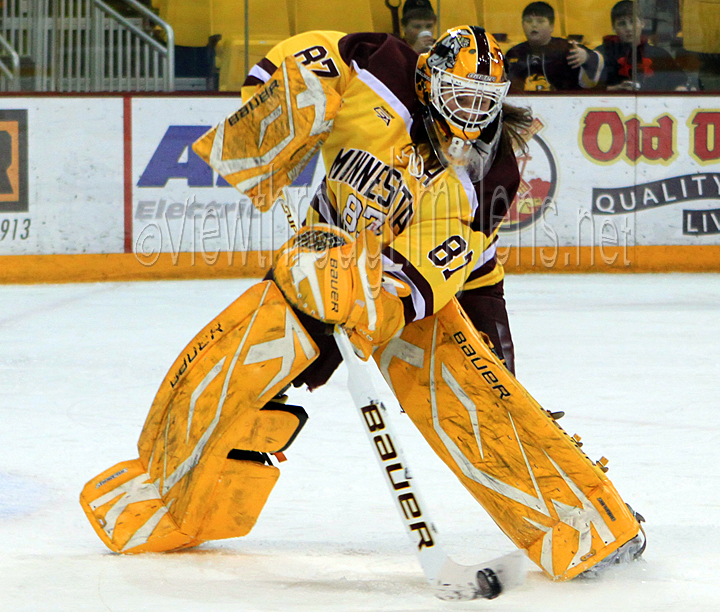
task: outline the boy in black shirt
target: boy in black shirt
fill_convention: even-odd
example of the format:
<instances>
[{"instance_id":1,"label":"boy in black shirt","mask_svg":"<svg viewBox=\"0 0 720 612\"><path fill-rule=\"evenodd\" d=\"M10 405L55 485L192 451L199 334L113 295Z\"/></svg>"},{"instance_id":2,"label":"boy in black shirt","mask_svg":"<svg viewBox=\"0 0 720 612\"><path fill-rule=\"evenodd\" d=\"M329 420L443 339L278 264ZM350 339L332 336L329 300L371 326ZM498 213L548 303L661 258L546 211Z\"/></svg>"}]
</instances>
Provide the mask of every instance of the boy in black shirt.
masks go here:
<instances>
[{"instance_id":1,"label":"boy in black shirt","mask_svg":"<svg viewBox=\"0 0 720 612\"><path fill-rule=\"evenodd\" d=\"M594 87L597 83L602 69L602 58L599 53L575 42L552 36L555 18L554 9L545 2L531 2L524 10L522 16L522 24L527 41L511 48L506 55L506 69L511 82L511 92L529 91L577 90Z\"/></svg>"}]
</instances>

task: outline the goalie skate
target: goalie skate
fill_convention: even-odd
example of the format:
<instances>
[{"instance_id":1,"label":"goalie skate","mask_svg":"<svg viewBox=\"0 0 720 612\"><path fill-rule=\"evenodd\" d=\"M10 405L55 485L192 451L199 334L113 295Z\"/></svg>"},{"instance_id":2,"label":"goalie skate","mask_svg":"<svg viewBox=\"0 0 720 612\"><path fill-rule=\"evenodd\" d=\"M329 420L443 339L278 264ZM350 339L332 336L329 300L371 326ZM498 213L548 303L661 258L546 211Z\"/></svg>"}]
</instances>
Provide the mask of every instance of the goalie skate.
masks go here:
<instances>
[{"instance_id":1,"label":"goalie skate","mask_svg":"<svg viewBox=\"0 0 720 612\"><path fill-rule=\"evenodd\" d=\"M631 506L627 504L628 508L640 525L640 530L636 536L600 562L581 574L579 578L597 578L609 568L615 565L626 564L635 561L640 560L645 550L647 541L645 532L641 524L646 521L643 516L633 510Z\"/></svg>"}]
</instances>

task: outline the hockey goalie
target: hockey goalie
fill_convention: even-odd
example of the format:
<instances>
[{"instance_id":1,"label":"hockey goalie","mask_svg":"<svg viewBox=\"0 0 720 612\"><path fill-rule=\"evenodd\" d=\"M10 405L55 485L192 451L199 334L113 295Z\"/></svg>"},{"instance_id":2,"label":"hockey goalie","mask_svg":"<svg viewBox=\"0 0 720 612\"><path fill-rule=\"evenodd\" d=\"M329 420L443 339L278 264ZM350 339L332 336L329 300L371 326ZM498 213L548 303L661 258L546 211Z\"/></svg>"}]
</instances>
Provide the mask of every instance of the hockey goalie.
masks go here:
<instances>
[{"instance_id":1,"label":"hockey goalie","mask_svg":"<svg viewBox=\"0 0 720 612\"><path fill-rule=\"evenodd\" d=\"M195 143L195 151L262 209L267 209L319 148L327 171L302 226L278 252L271 272L200 330L172 365L154 399L138 442L139 458L118 464L86 483L80 501L95 531L111 550L124 553L159 552L194 546L205 541L246 535L253 527L280 474L277 464L309 418L303 407L286 404L284 392L290 385L314 389L325 383L342 360L332 334L335 325L345 329L359 356L374 360L403 408L432 448L503 531L551 580L564 580L642 555L646 541L639 520L610 482L603 464L591 462L580 449L579 439L569 437L514 377L513 349L502 290L503 271L494 254L498 228L521 181L512 148L522 146L522 131L530 122L529 112L508 105L503 56L494 38L479 27L465 26L449 29L426 54L417 56L408 45L390 35L311 32L283 41L249 72L246 104Z\"/></svg>"}]
</instances>

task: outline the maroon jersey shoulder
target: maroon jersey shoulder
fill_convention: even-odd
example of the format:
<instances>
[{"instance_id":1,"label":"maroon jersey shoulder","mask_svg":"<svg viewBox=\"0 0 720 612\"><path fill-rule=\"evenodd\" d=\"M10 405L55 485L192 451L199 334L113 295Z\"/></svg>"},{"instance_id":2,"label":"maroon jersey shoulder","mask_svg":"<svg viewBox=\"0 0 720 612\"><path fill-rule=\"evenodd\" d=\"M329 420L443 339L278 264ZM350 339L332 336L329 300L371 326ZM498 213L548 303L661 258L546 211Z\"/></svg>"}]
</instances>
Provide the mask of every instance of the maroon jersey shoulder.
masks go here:
<instances>
[{"instance_id":1,"label":"maroon jersey shoulder","mask_svg":"<svg viewBox=\"0 0 720 612\"><path fill-rule=\"evenodd\" d=\"M376 78L396 96L412 115L421 104L415 91L415 73L418 55L412 48L403 41L390 34L378 33L357 33L347 35L340 40L339 49L342 60L349 65L354 61L360 69L366 70Z\"/></svg>"}]
</instances>

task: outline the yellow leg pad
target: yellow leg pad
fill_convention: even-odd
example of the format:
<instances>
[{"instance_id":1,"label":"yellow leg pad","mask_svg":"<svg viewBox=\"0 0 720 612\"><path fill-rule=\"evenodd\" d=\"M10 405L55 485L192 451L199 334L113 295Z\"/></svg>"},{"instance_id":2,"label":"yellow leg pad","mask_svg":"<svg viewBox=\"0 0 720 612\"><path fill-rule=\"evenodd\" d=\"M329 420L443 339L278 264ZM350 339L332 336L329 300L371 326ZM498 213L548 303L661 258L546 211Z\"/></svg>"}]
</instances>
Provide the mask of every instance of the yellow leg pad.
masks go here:
<instances>
[{"instance_id":1,"label":"yellow leg pad","mask_svg":"<svg viewBox=\"0 0 720 612\"><path fill-rule=\"evenodd\" d=\"M275 467L261 464L254 461L240 461L227 459L221 476L210 499L205 503L206 513L197 537L203 540L213 540L244 536L253 528L267 499L281 472Z\"/></svg>"},{"instance_id":2,"label":"yellow leg pad","mask_svg":"<svg viewBox=\"0 0 720 612\"><path fill-rule=\"evenodd\" d=\"M157 488L150 480L139 459L120 463L99 475L85 486L81 495L81 504L93 527L105 544L115 552L130 554L146 552L161 552L195 546L204 541L243 536L250 532L279 476L278 468L251 461L226 460L225 467L208 497L197 510L199 516L195 517L199 526L195 538L181 531L163 501Z\"/></svg>"},{"instance_id":3,"label":"yellow leg pad","mask_svg":"<svg viewBox=\"0 0 720 612\"><path fill-rule=\"evenodd\" d=\"M404 409L436 452L518 547L526 549L530 558L555 581L576 577L638 534L639 525L604 472L586 457L577 445L504 367L487 346L454 299L436 315L408 325L399 336L375 353L374 357Z\"/></svg>"},{"instance_id":4,"label":"yellow leg pad","mask_svg":"<svg viewBox=\"0 0 720 612\"><path fill-rule=\"evenodd\" d=\"M269 452L278 451L287 441L287 434L298 425L294 417L283 427L277 428L288 417L268 411L257 412L312 362L319 354L317 347L298 320L275 283L266 281L253 286L201 330L179 355L162 382L153 402L138 443L139 455L154 477L165 480L180 469L189 471L196 458L209 453L225 458L231 448ZM226 443L225 449L212 448L221 437ZM166 465L159 458L167 458Z\"/></svg>"},{"instance_id":5,"label":"yellow leg pad","mask_svg":"<svg viewBox=\"0 0 720 612\"><path fill-rule=\"evenodd\" d=\"M118 463L87 483L80 496L80 502L91 524L101 539L112 551L125 553L158 552L198 545L200 540L180 532L162 500L159 493L139 459Z\"/></svg>"},{"instance_id":6,"label":"yellow leg pad","mask_svg":"<svg viewBox=\"0 0 720 612\"><path fill-rule=\"evenodd\" d=\"M275 284L269 280L252 287L205 327L182 352L164 379L155 398L138 443L140 459L126 472L112 468L86 485L81 502L98 534L112 550L123 552L162 550L194 545L208 538L233 537L246 534L252 527L280 472L259 462L228 460L228 455L235 449L268 454L286 449L308 418L303 409L270 401L320 354ZM155 512L160 521L145 544L130 549L127 543L135 536L126 535L148 524ZM112 500L101 497L113 491L122 497L124 523L117 523ZM105 512L115 521L109 534Z\"/></svg>"}]
</instances>

